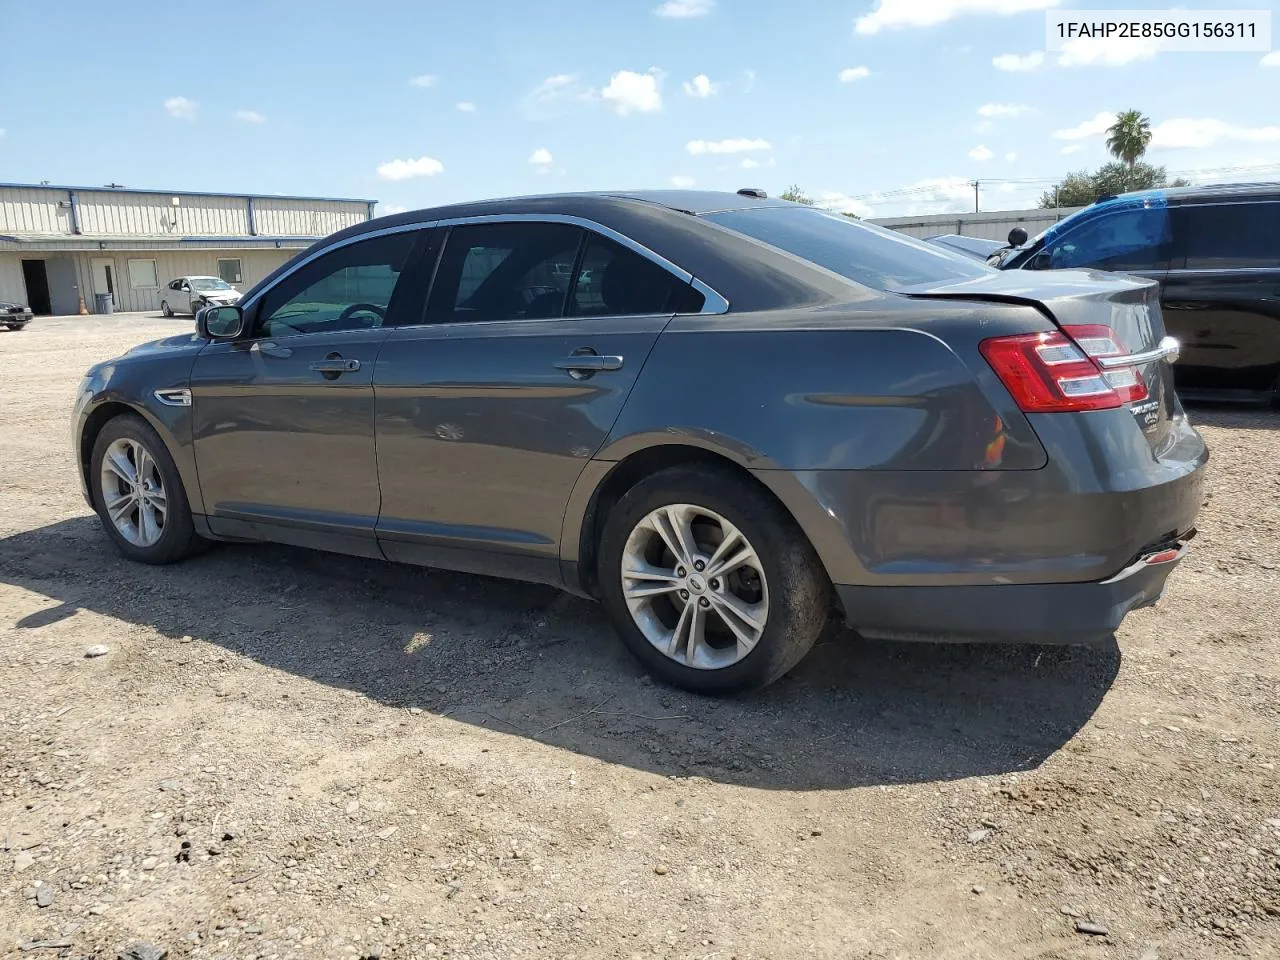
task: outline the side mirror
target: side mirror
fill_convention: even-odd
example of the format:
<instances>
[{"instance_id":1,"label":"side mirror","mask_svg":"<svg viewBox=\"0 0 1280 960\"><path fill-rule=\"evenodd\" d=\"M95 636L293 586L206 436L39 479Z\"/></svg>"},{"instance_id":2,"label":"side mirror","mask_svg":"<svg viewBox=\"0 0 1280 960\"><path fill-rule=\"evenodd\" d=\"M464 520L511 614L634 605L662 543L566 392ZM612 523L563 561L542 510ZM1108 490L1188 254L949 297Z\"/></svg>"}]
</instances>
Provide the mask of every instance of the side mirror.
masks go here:
<instances>
[{"instance_id":1,"label":"side mirror","mask_svg":"<svg viewBox=\"0 0 1280 960\"><path fill-rule=\"evenodd\" d=\"M1015 248L1023 246L1028 240L1029 236L1026 230L1020 227L1015 227L1008 233L1008 242L1010 246Z\"/></svg>"},{"instance_id":2,"label":"side mirror","mask_svg":"<svg viewBox=\"0 0 1280 960\"><path fill-rule=\"evenodd\" d=\"M199 334L211 340L229 340L240 336L244 328L244 317L242 309L237 305L204 307L196 313L196 323Z\"/></svg>"}]
</instances>

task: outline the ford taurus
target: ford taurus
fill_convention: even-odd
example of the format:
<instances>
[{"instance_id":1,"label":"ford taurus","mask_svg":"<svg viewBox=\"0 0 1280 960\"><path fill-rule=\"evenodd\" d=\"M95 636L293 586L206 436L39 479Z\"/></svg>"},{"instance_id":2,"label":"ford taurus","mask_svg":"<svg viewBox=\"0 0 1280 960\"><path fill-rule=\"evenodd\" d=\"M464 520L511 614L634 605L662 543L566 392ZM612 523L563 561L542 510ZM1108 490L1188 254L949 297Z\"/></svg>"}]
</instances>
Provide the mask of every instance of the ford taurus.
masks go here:
<instances>
[{"instance_id":1,"label":"ford taurus","mask_svg":"<svg viewBox=\"0 0 1280 960\"><path fill-rule=\"evenodd\" d=\"M1012 272L854 220L758 193L664 192L549 196L464 204L385 217L338 232L295 257L233 304L202 309L194 332L143 345L87 372L74 406L74 447L84 493L120 552L146 564L177 562L208 541L268 541L551 584L600 601L627 648L664 681L716 694L763 686L803 658L834 612L865 637L1081 644L1109 639L1129 610L1155 602L1193 532L1208 453L1171 388L1178 343L1165 336L1154 282L1088 271Z\"/></svg>"}]
</instances>

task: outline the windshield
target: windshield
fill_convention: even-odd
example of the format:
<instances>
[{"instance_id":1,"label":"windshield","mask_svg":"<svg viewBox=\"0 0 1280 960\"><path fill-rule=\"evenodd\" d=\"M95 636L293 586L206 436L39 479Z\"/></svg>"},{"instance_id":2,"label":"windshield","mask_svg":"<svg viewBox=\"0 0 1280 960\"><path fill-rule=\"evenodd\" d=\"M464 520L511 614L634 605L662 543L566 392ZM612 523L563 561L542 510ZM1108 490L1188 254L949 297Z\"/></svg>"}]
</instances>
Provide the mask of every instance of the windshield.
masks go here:
<instances>
[{"instance_id":1,"label":"windshield","mask_svg":"<svg viewBox=\"0 0 1280 960\"><path fill-rule=\"evenodd\" d=\"M923 284L953 282L980 277L991 272L990 268L973 258L917 239L841 215L803 206L724 211L707 215L706 219L808 261L865 286L884 291L894 291Z\"/></svg>"},{"instance_id":2,"label":"windshield","mask_svg":"<svg viewBox=\"0 0 1280 960\"><path fill-rule=\"evenodd\" d=\"M223 291L235 289L221 279L211 278L194 278L190 280L190 284L193 289L203 292L212 291Z\"/></svg>"}]
</instances>

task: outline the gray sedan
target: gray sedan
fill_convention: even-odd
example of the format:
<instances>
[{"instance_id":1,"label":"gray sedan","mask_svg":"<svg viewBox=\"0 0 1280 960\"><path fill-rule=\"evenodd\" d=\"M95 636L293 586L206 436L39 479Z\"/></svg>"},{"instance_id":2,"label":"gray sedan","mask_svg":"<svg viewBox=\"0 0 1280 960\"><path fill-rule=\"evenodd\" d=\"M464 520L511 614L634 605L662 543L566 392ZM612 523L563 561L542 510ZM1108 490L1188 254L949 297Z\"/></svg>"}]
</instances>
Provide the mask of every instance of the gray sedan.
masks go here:
<instances>
[{"instance_id":1,"label":"gray sedan","mask_svg":"<svg viewBox=\"0 0 1280 960\"><path fill-rule=\"evenodd\" d=\"M628 649L663 680L715 694L763 686L803 658L833 613L867 637L1083 644L1109 639L1129 610L1155 602L1194 531L1207 453L1170 386L1177 344L1165 336L1153 282L1087 272L1001 273L961 254L802 205L746 194L662 191L551 196L458 205L385 217L336 233L290 261L232 305L202 309L195 332L144 345L87 373L74 408L75 451L84 493L124 555L152 565L181 560L207 541L264 540L551 584L600 601Z\"/></svg>"}]
</instances>

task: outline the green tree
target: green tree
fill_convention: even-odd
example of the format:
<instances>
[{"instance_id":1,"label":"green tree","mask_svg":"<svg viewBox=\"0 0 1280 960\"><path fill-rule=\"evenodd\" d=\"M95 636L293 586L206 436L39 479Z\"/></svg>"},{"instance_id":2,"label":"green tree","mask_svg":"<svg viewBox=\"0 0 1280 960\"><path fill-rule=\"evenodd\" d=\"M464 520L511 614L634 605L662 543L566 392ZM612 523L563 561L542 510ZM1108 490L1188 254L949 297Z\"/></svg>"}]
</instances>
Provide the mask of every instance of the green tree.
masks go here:
<instances>
[{"instance_id":1,"label":"green tree","mask_svg":"<svg viewBox=\"0 0 1280 960\"><path fill-rule=\"evenodd\" d=\"M786 200L807 205L814 205L814 200L806 195L798 184L793 184L780 194L780 198Z\"/></svg>"},{"instance_id":2,"label":"green tree","mask_svg":"<svg viewBox=\"0 0 1280 960\"><path fill-rule=\"evenodd\" d=\"M1131 190L1153 189L1169 186L1186 186L1189 182L1179 179L1169 182L1166 168L1138 162L1130 166L1122 162L1110 162L1093 172L1079 171L1071 173L1061 182L1043 193L1038 204L1041 208L1084 206L1092 203L1102 197L1115 195Z\"/></svg>"},{"instance_id":3,"label":"green tree","mask_svg":"<svg viewBox=\"0 0 1280 960\"><path fill-rule=\"evenodd\" d=\"M1138 110L1129 109L1118 114L1114 123L1108 128L1106 143L1108 151L1128 168L1129 172L1133 172L1138 161L1143 157L1152 138L1150 120ZM1140 189L1135 186L1129 186L1128 189Z\"/></svg>"}]
</instances>

